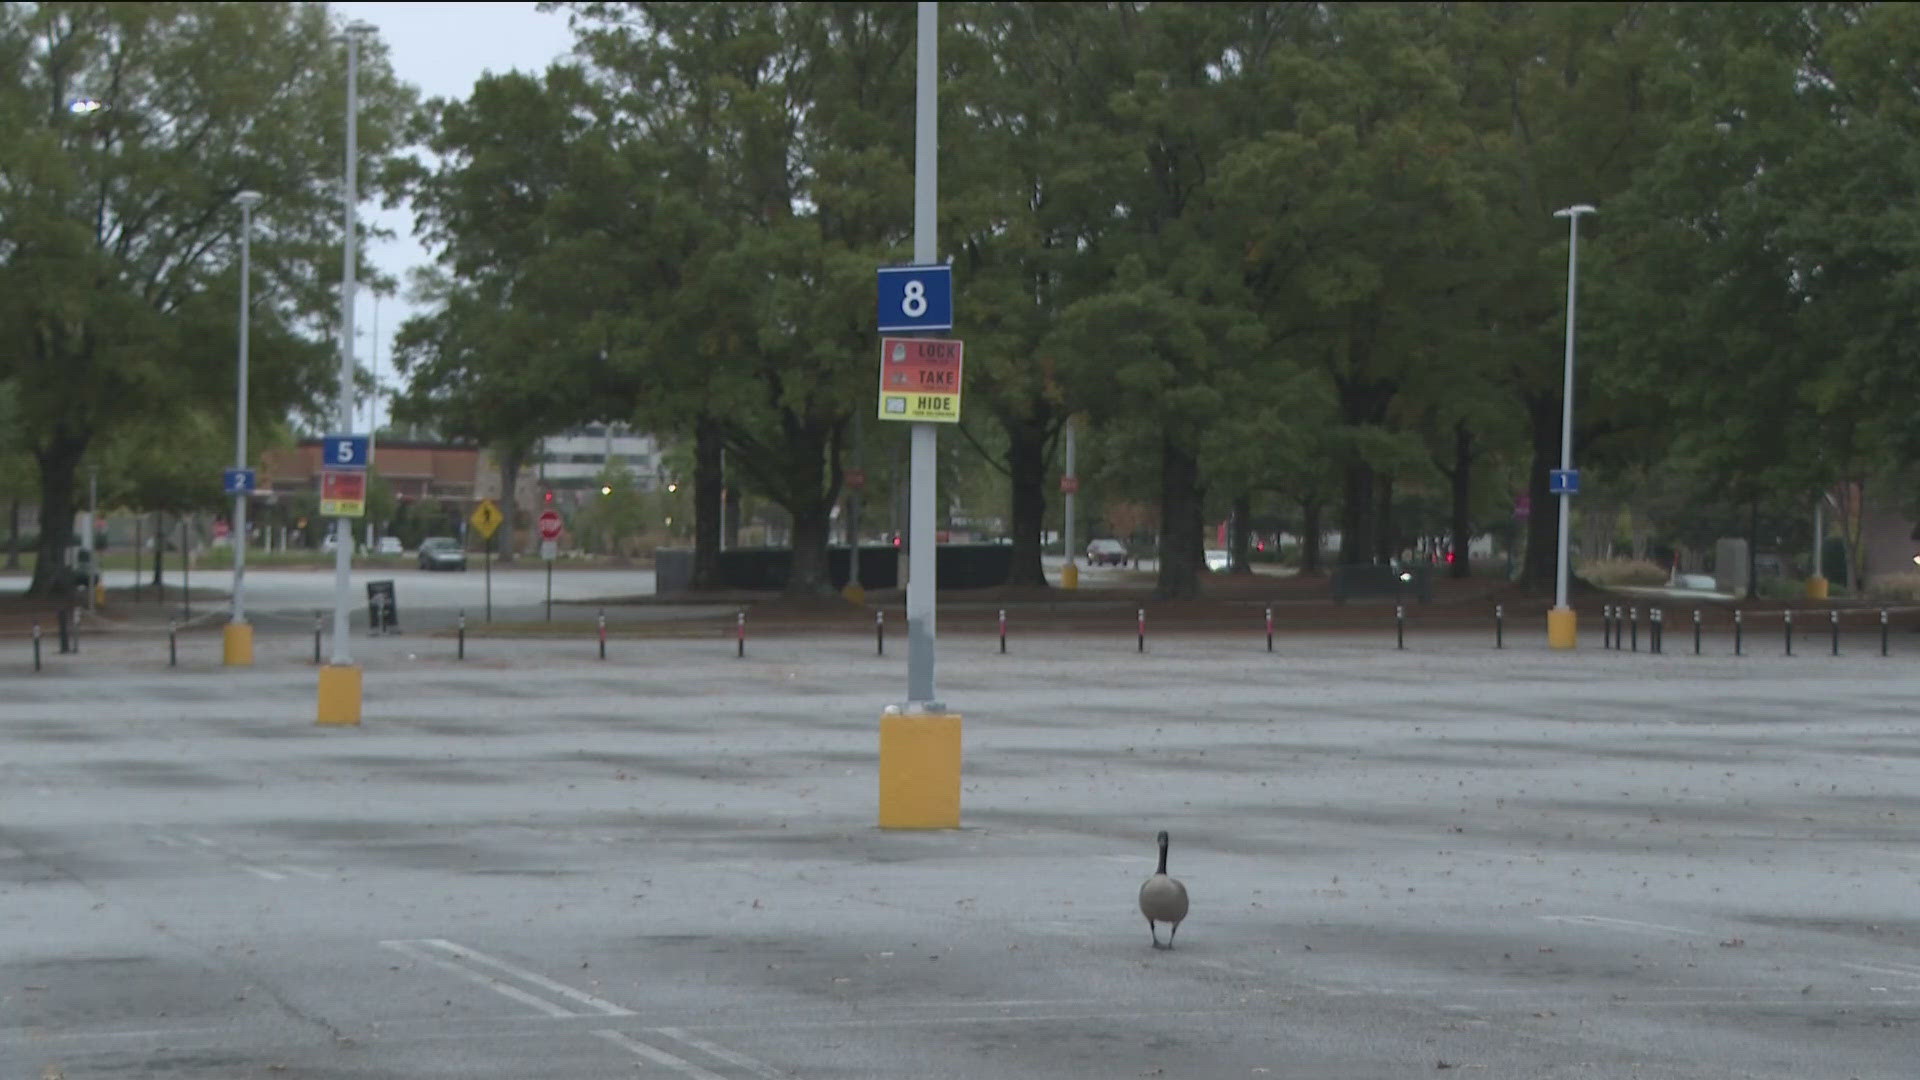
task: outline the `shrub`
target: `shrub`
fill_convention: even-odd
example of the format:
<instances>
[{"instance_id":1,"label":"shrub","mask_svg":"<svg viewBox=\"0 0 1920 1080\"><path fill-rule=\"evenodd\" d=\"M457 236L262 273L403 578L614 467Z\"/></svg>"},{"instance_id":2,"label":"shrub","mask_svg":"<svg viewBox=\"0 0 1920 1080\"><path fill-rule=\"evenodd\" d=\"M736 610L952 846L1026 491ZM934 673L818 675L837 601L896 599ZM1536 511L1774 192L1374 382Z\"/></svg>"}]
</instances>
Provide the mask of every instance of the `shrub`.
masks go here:
<instances>
[{"instance_id":1,"label":"shrub","mask_svg":"<svg viewBox=\"0 0 1920 1080\"><path fill-rule=\"evenodd\" d=\"M1663 586L1668 580L1668 571L1652 561L1614 558L1594 560L1583 564L1578 568L1578 575L1594 585L1603 588L1622 586Z\"/></svg>"},{"instance_id":2,"label":"shrub","mask_svg":"<svg viewBox=\"0 0 1920 1080\"><path fill-rule=\"evenodd\" d=\"M1904 573L1877 575L1869 579L1866 588L1867 598L1878 601L1890 601L1913 602L1920 601L1920 573L1908 572Z\"/></svg>"}]
</instances>

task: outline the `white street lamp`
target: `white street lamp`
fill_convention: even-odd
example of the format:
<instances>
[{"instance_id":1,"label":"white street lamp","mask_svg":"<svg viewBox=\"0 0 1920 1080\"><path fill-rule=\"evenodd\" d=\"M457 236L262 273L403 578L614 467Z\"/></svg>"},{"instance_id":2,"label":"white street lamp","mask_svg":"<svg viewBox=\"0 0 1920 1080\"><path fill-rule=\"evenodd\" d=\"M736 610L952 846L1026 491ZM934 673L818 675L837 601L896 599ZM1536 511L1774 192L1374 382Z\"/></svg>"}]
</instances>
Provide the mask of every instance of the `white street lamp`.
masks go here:
<instances>
[{"instance_id":1,"label":"white street lamp","mask_svg":"<svg viewBox=\"0 0 1920 1080\"><path fill-rule=\"evenodd\" d=\"M252 211L264 198L258 191L244 190L233 197L242 214L239 324L238 329L236 434L235 469L244 471L247 467L247 416L249 399L250 299L250 254ZM247 545L249 486L243 482L235 492L230 540L233 553L233 578L230 621L224 636L223 661L229 666L246 666L252 663L252 633L245 616L244 595L245 558Z\"/></svg>"},{"instance_id":2,"label":"white street lamp","mask_svg":"<svg viewBox=\"0 0 1920 1080\"><path fill-rule=\"evenodd\" d=\"M1572 437L1577 279L1578 223L1582 216L1597 213L1592 205L1577 204L1554 212L1554 217L1568 219L1569 235L1561 467L1558 550L1555 605L1548 618L1549 646L1555 649L1571 649L1576 645L1577 621L1568 599L1571 503L1574 486L1572 479Z\"/></svg>"}]
</instances>

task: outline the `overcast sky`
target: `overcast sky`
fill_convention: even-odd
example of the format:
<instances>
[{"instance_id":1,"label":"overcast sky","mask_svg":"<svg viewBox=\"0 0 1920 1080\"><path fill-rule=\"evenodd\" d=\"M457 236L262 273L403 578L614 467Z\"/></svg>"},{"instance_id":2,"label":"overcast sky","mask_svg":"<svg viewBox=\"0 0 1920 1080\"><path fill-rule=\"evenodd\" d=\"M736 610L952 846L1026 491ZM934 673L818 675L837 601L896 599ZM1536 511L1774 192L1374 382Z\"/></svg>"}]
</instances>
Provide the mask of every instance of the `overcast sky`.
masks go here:
<instances>
[{"instance_id":1,"label":"overcast sky","mask_svg":"<svg viewBox=\"0 0 1920 1080\"><path fill-rule=\"evenodd\" d=\"M482 73L518 70L536 74L571 50L572 40L564 13L539 14L534 3L484 3L336 2L330 7L345 18L369 22L389 51L397 76L421 90L422 98L465 98ZM412 216L407 210L383 211L370 202L361 204L362 218L397 234L394 238L371 245L365 258L404 286L409 269L430 263L429 255L412 237ZM363 290L356 312L356 324L360 331L359 361L366 366L376 346L382 387L391 387L395 378L389 358L392 334L411 310L400 296L382 299L376 312L373 297Z\"/></svg>"}]
</instances>

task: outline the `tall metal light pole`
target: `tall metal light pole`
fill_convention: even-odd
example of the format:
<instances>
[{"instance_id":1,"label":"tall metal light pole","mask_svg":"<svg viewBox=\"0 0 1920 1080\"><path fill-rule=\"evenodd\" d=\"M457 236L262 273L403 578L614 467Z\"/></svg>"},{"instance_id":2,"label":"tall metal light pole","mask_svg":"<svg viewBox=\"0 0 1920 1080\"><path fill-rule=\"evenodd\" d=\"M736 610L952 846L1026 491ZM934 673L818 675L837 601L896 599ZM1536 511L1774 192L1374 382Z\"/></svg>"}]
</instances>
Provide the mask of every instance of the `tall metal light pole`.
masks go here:
<instances>
[{"instance_id":1,"label":"tall metal light pole","mask_svg":"<svg viewBox=\"0 0 1920 1080\"><path fill-rule=\"evenodd\" d=\"M1562 432L1561 474L1572 476L1572 449L1578 241L1578 224L1581 216L1597 213L1592 205L1578 204L1554 212L1555 217L1568 219L1569 239ZM1549 613L1548 634L1550 648L1571 649L1576 645L1577 621L1568 599L1570 549L1571 500L1574 482L1568 480L1560 485L1559 526L1555 608Z\"/></svg>"},{"instance_id":2,"label":"tall metal light pole","mask_svg":"<svg viewBox=\"0 0 1920 1080\"><path fill-rule=\"evenodd\" d=\"M907 613L909 643L908 704L937 710L935 692L937 426L927 422L914 422L911 431ZM938 3L918 3L914 204L914 263L929 266L936 262L937 153Z\"/></svg>"},{"instance_id":3,"label":"tall metal light pole","mask_svg":"<svg viewBox=\"0 0 1920 1080\"><path fill-rule=\"evenodd\" d=\"M250 334L250 250L252 211L264 198L258 191L245 190L233 197L242 214L240 286L238 325L236 431L235 470L247 469L247 420L249 400ZM225 632L223 654L225 664L232 666L251 666L253 656L251 629L246 620L244 598L245 557L247 548L249 490L236 490L234 497L234 508L230 538L233 554L233 576L230 622Z\"/></svg>"},{"instance_id":4,"label":"tall metal light pole","mask_svg":"<svg viewBox=\"0 0 1920 1080\"><path fill-rule=\"evenodd\" d=\"M356 22L346 26L347 84L346 149L343 188L344 217L342 302L338 407L340 432L351 433L354 427L354 317L356 300L358 52L362 39L373 31L372 25ZM343 516L335 518L335 601L330 661L320 672L319 722L358 724L361 710L361 671L351 663L349 615L352 544L351 518Z\"/></svg>"}]
</instances>

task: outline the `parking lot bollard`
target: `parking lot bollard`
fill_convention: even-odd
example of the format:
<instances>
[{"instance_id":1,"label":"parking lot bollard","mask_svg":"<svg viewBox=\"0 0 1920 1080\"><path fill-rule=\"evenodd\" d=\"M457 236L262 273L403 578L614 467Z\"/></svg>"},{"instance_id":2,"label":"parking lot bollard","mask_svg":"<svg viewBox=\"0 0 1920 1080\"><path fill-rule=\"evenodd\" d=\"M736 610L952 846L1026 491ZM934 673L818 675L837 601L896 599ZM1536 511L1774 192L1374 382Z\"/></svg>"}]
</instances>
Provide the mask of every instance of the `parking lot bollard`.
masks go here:
<instances>
[{"instance_id":1,"label":"parking lot bollard","mask_svg":"<svg viewBox=\"0 0 1920 1080\"><path fill-rule=\"evenodd\" d=\"M1701 654L1701 614L1699 609L1694 609L1692 613L1694 654L1697 656Z\"/></svg>"},{"instance_id":2,"label":"parking lot bollard","mask_svg":"<svg viewBox=\"0 0 1920 1080\"><path fill-rule=\"evenodd\" d=\"M1628 611L1628 620L1630 632L1631 651L1638 653L1639 625L1639 614L1637 606L1629 606Z\"/></svg>"},{"instance_id":3,"label":"parking lot bollard","mask_svg":"<svg viewBox=\"0 0 1920 1080\"><path fill-rule=\"evenodd\" d=\"M1403 605L1396 605L1396 641L1397 649L1404 650L1404 627L1405 623L1404 614L1405 610Z\"/></svg>"},{"instance_id":4,"label":"parking lot bollard","mask_svg":"<svg viewBox=\"0 0 1920 1080\"><path fill-rule=\"evenodd\" d=\"M32 640L34 669L37 673L42 670L42 632L40 624L36 621L32 627Z\"/></svg>"},{"instance_id":5,"label":"parking lot bollard","mask_svg":"<svg viewBox=\"0 0 1920 1080\"><path fill-rule=\"evenodd\" d=\"M1146 622L1144 608L1139 608L1137 615L1137 625L1138 653L1145 654L1145 632Z\"/></svg>"},{"instance_id":6,"label":"parking lot bollard","mask_svg":"<svg viewBox=\"0 0 1920 1080\"><path fill-rule=\"evenodd\" d=\"M1792 655L1793 643L1793 616L1791 611L1785 611L1784 616L1784 642L1785 648L1784 653L1787 657Z\"/></svg>"},{"instance_id":7,"label":"parking lot bollard","mask_svg":"<svg viewBox=\"0 0 1920 1080\"><path fill-rule=\"evenodd\" d=\"M1274 649L1274 625L1272 608L1270 606L1265 609L1266 648L1268 652L1272 653Z\"/></svg>"},{"instance_id":8,"label":"parking lot bollard","mask_svg":"<svg viewBox=\"0 0 1920 1080\"><path fill-rule=\"evenodd\" d=\"M464 660L465 647L464 649L466 629L466 618L463 608L458 614L457 643L457 659Z\"/></svg>"},{"instance_id":9,"label":"parking lot bollard","mask_svg":"<svg viewBox=\"0 0 1920 1080\"><path fill-rule=\"evenodd\" d=\"M1002 655L1007 654L1007 622L1005 609L999 609L998 616L999 650Z\"/></svg>"},{"instance_id":10,"label":"parking lot bollard","mask_svg":"<svg viewBox=\"0 0 1920 1080\"><path fill-rule=\"evenodd\" d=\"M1831 648L1831 656L1839 656L1840 634L1839 612L1836 608L1830 612Z\"/></svg>"},{"instance_id":11,"label":"parking lot bollard","mask_svg":"<svg viewBox=\"0 0 1920 1080\"><path fill-rule=\"evenodd\" d=\"M1879 614L1879 621L1881 633L1881 654L1884 658L1889 655L1888 612L1883 608Z\"/></svg>"},{"instance_id":12,"label":"parking lot bollard","mask_svg":"<svg viewBox=\"0 0 1920 1080\"><path fill-rule=\"evenodd\" d=\"M1734 652L1736 656L1742 655L1743 633L1743 616L1741 610L1735 610L1734 615Z\"/></svg>"},{"instance_id":13,"label":"parking lot bollard","mask_svg":"<svg viewBox=\"0 0 1920 1080\"><path fill-rule=\"evenodd\" d=\"M884 611L876 611L875 616L876 656L884 656Z\"/></svg>"},{"instance_id":14,"label":"parking lot bollard","mask_svg":"<svg viewBox=\"0 0 1920 1080\"><path fill-rule=\"evenodd\" d=\"M169 620L169 667L177 667L177 636L178 624L176 620Z\"/></svg>"},{"instance_id":15,"label":"parking lot bollard","mask_svg":"<svg viewBox=\"0 0 1920 1080\"><path fill-rule=\"evenodd\" d=\"M607 658L607 638L606 621L603 609L599 609L597 616L598 658L603 661Z\"/></svg>"},{"instance_id":16,"label":"parking lot bollard","mask_svg":"<svg viewBox=\"0 0 1920 1080\"><path fill-rule=\"evenodd\" d=\"M737 658L744 658L744 653L746 637L744 611L739 611L736 616Z\"/></svg>"},{"instance_id":17,"label":"parking lot bollard","mask_svg":"<svg viewBox=\"0 0 1920 1080\"><path fill-rule=\"evenodd\" d=\"M1603 649L1613 649L1613 605L1603 605Z\"/></svg>"},{"instance_id":18,"label":"parking lot bollard","mask_svg":"<svg viewBox=\"0 0 1920 1080\"><path fill-rule=\"evenodd\" d=\"M322 613L316 611L315 615L313 633L314 642L313 661L315 665L320 665L322 661L322 636L323 618Z\"/></svg>"},{"instance_id":19,"label":"parking lot bollard","mask_svg":"<svg viewBox=\"0 0 1920 1080\"><path fill-rule=\"evenodd\" d=\"M1504 617L1503 605L1497 604L1495 612L1496 634L1496 649L1504 649L1503 639L1504 635L1503 631Z\"/></svg>"}]
</instances>

